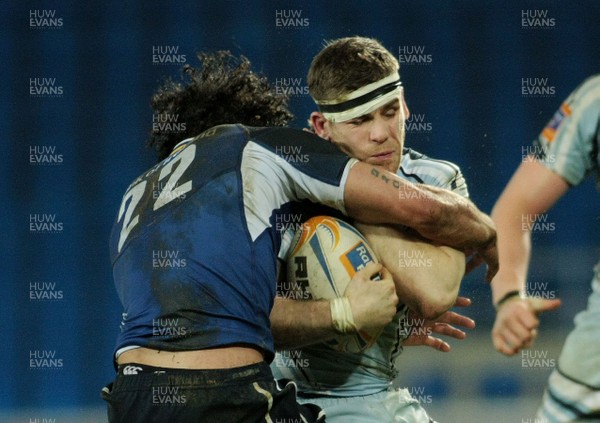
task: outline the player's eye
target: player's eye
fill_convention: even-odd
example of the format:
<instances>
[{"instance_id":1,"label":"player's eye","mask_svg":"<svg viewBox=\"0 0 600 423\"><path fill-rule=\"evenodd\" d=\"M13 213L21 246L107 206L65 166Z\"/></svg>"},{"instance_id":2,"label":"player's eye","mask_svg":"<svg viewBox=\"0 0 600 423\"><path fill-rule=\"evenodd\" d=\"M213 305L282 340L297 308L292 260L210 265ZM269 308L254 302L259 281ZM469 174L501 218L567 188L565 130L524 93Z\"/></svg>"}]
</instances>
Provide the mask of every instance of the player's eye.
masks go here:
<instances>
[{"instance_id":1,"label":"player's eye","mask_svg":"<svg viewBox=\"0 0 600 423\"><path fill-rule=\"evenodd\" d=\"M389 117L394 117L398 112L399 108L397 107L391 107L384 112L384 116Z\"/></svg>"},{"instance_id":2,"label":"player's eye","mask_svg":"<svg viewBox=\"0 0 600 423\"><path fill-rule=\"evenodd\" d=\"M358 119L352 119L346 123L352 126L360 126L364 121L364 119L356 118Z\"/></svg>"}]
</instances>

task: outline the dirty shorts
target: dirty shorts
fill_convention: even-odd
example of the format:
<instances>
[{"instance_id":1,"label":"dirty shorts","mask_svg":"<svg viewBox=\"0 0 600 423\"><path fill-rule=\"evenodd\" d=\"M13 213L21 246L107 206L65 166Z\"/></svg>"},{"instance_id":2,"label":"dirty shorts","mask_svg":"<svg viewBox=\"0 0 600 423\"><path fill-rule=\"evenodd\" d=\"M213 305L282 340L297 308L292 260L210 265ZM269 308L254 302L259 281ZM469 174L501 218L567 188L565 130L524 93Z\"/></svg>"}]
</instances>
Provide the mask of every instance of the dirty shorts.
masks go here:
<instances>
[{"instance_id":1,"label":"dirty shorts","mask_svg":"<svg viewBox=\"0 0 600 423\"><path fill-rule=\"evenodd\" d=\"M115 381L102 389L101 396L108 404L108 417L110 423L165 422L191 423L228 422L263 422L268 423L277 421L324 422L324 412L318 407L311 404L299 405L296 400L296 388L293 383L282 384L275 381L268 365L265 362L231 369L205 370L170 369L130 363L119 367Z\"/></svg>"}]
</instances>

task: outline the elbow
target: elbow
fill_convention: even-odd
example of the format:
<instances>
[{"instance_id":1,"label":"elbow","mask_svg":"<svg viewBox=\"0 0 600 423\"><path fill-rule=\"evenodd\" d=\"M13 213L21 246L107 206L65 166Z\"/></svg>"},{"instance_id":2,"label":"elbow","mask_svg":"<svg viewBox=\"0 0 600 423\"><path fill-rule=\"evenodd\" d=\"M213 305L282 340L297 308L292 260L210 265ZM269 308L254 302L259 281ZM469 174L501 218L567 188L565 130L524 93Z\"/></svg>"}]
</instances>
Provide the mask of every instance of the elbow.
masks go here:
<instances>
[{"instance_id":1,"label":"elbow","mask_svg":"<svg viewBox=\"0 0 600 423\"><path fill-rule=\"evenodd\" d=\"M451 308L452 308L457 299L458 293L454 295L441 295L434 298L430 298L418 304L415 311L418 315L425 319L430 320L436 320Z\"/></svg>"},{"instance_id":2,"label":"elbow","mask_svg":"<svg viewBox=\"0 0 600 423\"><path fill-rule=\"evenodd\" d=\"M446 288L442 289L432 290L420 298L414 311L422 317L429 320L436 320L442 315L454 306L458 296L460 287L461 278L464 273L456 273L451 277L444 281L440 277L438 286Z\"/></svg>"}]
</instances>

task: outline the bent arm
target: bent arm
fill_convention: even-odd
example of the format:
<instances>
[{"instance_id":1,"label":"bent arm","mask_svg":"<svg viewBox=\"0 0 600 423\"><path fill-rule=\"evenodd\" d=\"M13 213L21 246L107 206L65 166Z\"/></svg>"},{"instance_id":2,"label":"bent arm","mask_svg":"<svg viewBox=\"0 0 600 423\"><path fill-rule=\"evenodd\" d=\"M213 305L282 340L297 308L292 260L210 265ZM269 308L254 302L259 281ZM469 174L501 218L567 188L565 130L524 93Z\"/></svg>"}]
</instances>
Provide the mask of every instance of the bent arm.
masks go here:
<instances>
[{"instance_id":1,"label":"bent arm","mask_svg":"<svg viewBox=\"0 0 600 423\"><path fill-rule=\"evenodd\" d=\"M361 223L384 223L405 225L415 230L426 239L462 250L474 250L480 253L488 264L488 279L497 271L497 253L495 249L496 231L491 218L479 210L472 202L453 192L431 186L406 182L392 173L371 165L358 162L350 169L345 189L345 202L347 213Z\"/></svg>"},{"instance_id":2,"label":"bent arm","mask_svg":"<svg viewBox=\"0 0 600 423\"><path fill-rule=\"evenodd\" d=\"M271 328L275 342L276 349L284 349L297 348L333 338L339 334L335 329L329 300L294 300L277 297L270 316ZM375 328L382 328L390 322L396 313L398 301L392 275L379 263L368 263L365 267L356 273L350 281L344 293L349 302L356 330L371 330ZM377 275L381 278L376 281L371 279Z\"/></svg>"},{"instance_id":3,"label":"bent arm","mask_svg":"<svg viewBox=\"0 0 600 423\"><path fill-rule=\"evenodd\" d=\"M493 303L495 304L508 292L514 290L524 290L526 282L531 249L531 227L536 216L549 210L569 188L568 183L561 177L550 170L533 158L529 158L520 165L493 208L492 217L497 226L498 232L498 248L499 256L502 266L492 282Z\"/></svg>"},{"instance_id":4,"label":"bent arm","mask_svg":"<svg viewBox=\"0 0 600 423\"><path fill-rule=\"evenodd\" d=\"M436 246L426 241L414 238L389 226L371 225L355 223L356 227L366 238L379 259L392 275L395 283L397 294L401 302L405 304L420 316L433 321L453 306L457 298L461 281L465 272L465 257L464 253L453 248L445 246Z\"/></svg>"}]
</instances>

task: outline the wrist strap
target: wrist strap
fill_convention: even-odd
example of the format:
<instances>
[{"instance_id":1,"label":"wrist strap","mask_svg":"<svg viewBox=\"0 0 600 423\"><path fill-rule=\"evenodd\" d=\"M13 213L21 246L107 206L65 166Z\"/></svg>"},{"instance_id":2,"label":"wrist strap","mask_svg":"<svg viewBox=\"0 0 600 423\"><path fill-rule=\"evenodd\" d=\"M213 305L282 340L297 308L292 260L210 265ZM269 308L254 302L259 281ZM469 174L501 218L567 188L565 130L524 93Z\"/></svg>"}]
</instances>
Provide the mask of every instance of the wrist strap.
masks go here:
<instances>
[{"instance_id":1,"label":"wrist strap","mask_svg":"<svg viewBox=\"0 0 600 423\"><path fill-rule=\"evenodd\" d=\"M516 296L522 297L521 296L521 291L519 290L513 290L508 292L507 292L494 306L496 310L498 310L502 304L506 302L510 299Z\"/></svg>"},{"instance_id":2,"label":"wrist strap","mask_svg":"<svg viewBox=\"0 0 600 423\"><path fill-rule=\"evenodd\" d=\"M357 330L353 317L353 315L350 303L347 297L339 297L330 301L330 306L332 322L335 330L339 333L345 334L350 333L358 331Z\"/></svg>"}]
</instances>

